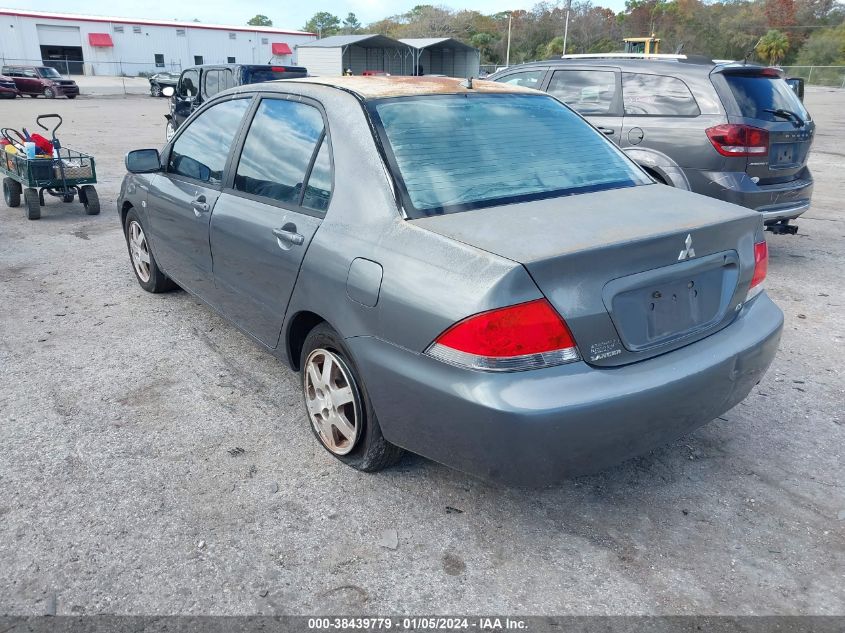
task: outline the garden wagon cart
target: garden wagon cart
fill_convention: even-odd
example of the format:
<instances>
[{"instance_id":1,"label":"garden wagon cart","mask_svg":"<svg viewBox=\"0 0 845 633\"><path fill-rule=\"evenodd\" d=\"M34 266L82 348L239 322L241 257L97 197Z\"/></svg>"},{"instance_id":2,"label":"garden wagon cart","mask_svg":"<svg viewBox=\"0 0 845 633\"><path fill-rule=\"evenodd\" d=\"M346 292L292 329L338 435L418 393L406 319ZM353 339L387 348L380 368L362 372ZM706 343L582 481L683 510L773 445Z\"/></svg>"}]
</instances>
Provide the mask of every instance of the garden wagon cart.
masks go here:
<instances>
[{"instance_id":1,"label":"garden wagon cart","mask_svg":"<svg viewBox=\"0 0 845 633\"><path fill-rule=\"evenodd\" d=\"M66 203L72 202L77 195L88 215L97 215L100 211L99 199L95 188L96 178L95 162L93 157L62 146L54 134L63 121L58 114L37 116L37 124L44 129L48 129L40 120L50 118L58 118L58 123L52 130L53 155L33 158L28 158L23 150L22 135L8 128L2 128L2 136L18 151L0 153L0 172L3 176L3 193L6 204L10 207L20 207L22 196L28 220L40 219L45 193L60 198Z\"/></svg>"}]
</instances>

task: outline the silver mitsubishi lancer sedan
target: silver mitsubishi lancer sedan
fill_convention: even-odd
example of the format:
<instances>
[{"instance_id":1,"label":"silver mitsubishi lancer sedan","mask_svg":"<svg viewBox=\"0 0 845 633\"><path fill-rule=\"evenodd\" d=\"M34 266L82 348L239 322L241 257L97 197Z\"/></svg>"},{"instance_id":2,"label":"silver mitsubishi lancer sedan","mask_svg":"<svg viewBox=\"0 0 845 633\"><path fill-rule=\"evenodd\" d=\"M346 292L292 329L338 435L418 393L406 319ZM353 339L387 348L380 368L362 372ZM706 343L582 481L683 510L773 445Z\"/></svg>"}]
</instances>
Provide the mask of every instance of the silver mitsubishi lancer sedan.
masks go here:
<instances>
[{"instance_id":1,"label":"silver mitsubishi lancer sedan","mask_svg":"<svg viewBox=\"0 0 845 633\"><path fill-rule=\"evenodd\" d=\"M159 293L179 286L197 296L301 374L304 417L325 449L353 468L372 472L393 464L405 449L481 477L516 485L546 485L571 475L594 471L649 450L710 421L743 400L763 376L776 353L784 317L763 290L768 253L759 214L739 206L657 184L609 140L568 107L547 94L499 83L441 78L347 77L288 80L227 90L195 112L163 150L130 151L118 206L132 266L142 289Z\"/></svg>"}]
</instances>

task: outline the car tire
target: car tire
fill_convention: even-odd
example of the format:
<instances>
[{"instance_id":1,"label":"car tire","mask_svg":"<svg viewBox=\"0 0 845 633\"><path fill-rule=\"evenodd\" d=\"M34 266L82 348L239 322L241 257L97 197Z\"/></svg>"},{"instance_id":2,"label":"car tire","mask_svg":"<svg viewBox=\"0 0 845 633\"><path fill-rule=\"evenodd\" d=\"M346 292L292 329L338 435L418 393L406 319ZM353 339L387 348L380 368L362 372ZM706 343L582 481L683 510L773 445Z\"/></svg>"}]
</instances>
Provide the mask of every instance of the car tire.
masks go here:
<instances>
[{"instance_id":1,"label":"car tire","mask_svg":"<svg viewBox=\"0 0 845 633\"><path fill-rule=\"evenodd\" d=\"M167 121L165 133L167 143L172 139L176 132L176 129L171 121Z\"/></svg>"},{"instance_id":2,"label":"car tire","mask_svg":"<svg viewBox=\"0 0 845 633\"><path fill-rule=\"evenodd\" d=\"M342 462L360 471L375 472L398 463L405 451L385 440L359 371L341 338L328 324L322 323L311 330L304 343L300 359L301 381L304 403L311 430L324 448Z\"/></svg>"},{"instance_id":3,"label":"car tire","mask_svg":"<svg viewBox=\"0 0 845 633\"><path fill-rule=\"evenodd\" d=\"M154 97L161 97L162 95L162 87L158 84L151 84L150 91L151 96Z\"/></svg>"},{"instance_id":4,"label":"car tire","mask_svg":"<svg viewBox=\"0 0 845 633\"><path fill-rule=\"evenodd\" d=\"M98 215L100 212L100 205L97 192L94 186L90 185L83 185L79 192L80 200L83 204L87 215Z\"/></svg>"},{"instance_id":5,"label":"car tire","mask_svg":"<svg viewBox=\"0 0 845 633\"><path fill-rule=\"evenodd\" d=\"M43 93L44 97L48 99L54 99L56 96L55 92L52 88L48 87L45 87Z\"/></svg>"},{"instance_id":6,"label":"car tire","mask_svg":"<svg viewBox=\"0 0 845 633\"><path fill-rule=\"evenodd\" d=\"M3 191L4 199L8 207L15 208L20 206L21 199L22 187L20 183L11 178L7 177L3 179Z\"/></svg>"},{"instance_id":7,"label":"car tire","mask_svg":"<svg viewBox=\"0 0 845 633\"><path fill-rule=\"evenodd\" d=\"M41 216L41 205L38 190L34 188L26 188L24 191L24 200L27 219L32 220L38 220Z\"/></svg>"},{"instance_id":8,"label":"car tire","mask_svg":"<svg viewBox=\"0 0 845 633\"><path fill-rule=\"evenodd\" d=\"M130 210L127 214L124 225L124 233L133 271L141 287L146 291L152 293L163 293L174 289L178 286L160 270L148 242L141 222L135 210Z\"/></svg>"}]
</instances>

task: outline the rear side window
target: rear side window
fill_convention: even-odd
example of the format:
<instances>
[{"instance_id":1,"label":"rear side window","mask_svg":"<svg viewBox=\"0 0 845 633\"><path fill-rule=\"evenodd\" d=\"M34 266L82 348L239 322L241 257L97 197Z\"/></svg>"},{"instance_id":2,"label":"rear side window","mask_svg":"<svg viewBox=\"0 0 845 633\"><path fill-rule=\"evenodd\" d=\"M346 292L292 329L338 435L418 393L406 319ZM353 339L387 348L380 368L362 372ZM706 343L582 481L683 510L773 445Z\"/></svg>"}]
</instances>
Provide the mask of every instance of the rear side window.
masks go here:
<instances>
[{"instance_id":1,"label":"rear side window","mask_svg":"<svg viewBox=\"0 0 845 633\"><path fill-rule=\"evenodd\" d=\"M725 74L725 78L740 109L741 116L760 120L784 122L785 118L770 111L785 110L794 113L803 120L809 120L810 116L794 92L784 80L778 77L772 77L748 75Z\"/></svg>"},{"instance_id":2,"label":"rear side window","mask_svg":"<svg viewBox=\"0 0 845 633\"><path fill-rule=\"evenodd\" d=\"M672 77L638 73L623 73L622 78L624 112L626 116L696 116L700 115L700 110L694 98L686 84L679 79Z\"/></svg>"},{"instance_id":3,"label":"rear side window","mask_svg":"<svg viewBox=\"0 0 845 633\"><path fill-rule=\"evenodd\" d=\"M303 198L304 186L320 143L324 137L324 125L322 115L318 109L305 103L276 99L264 99L258 109L245 141L234 183L235 190L292 205L299 205ZM314 187L327 189L325 206L316 200L321 194L316 192L308 194L306 206L321 211L326 209L330 186L324 184L332 178L323 173L326 157L316 170Z\"/></svg>"},{"instance_id":4,"label":"rear side window","mask_svg":"<svg viewBox=\"0 0 845 633\"><path fill-rule=\"evenodd\" d=\"M496 80L497 82L531 88L540 89L540 84L542 79L545 74L545 69L540 69L536 70L519 72L510 74Z\"/></svg>"},{"instance_id":5,"label":"rear side window","mask_svg":"<svg viewBox=\"0 0 845 633\"><path fill-rule=\"evenodd\" d=\"M632 186L651 182L621 151L569 109L547 95L491 94L470 94L396 98L371 102L370 109L394 172L399 177L406 211L412 218L604 189Z\"/></svg>"},{"instance_id":6,"label":"rear side window","mask_svg":"<svg viewBox=\"0 0 845 633\"><path fill-rule=\"evenodd\" d=\"M616 93L616 77L614 72L610 71L562 70L554 73L547 91L583 115L594 115L607 114L611 111Z\"/></svg>"},{"instance_id":7,"label":"rear side window","mask_svg":"<svg viewBox=\"0 0 845 633\"><path fill-rule=\"evenodd\" d=\"M178 137L174 143L168 162L168 172L212 184L220 184L233 139L239 128L244 114L252 99L236 99L216 104L198 115Z\"/></svg>"},{"instance_id":8,"label":"rear side window","mask_svg":"<svg viewBox=\"0 0 845 633\"><path fill-rule=\"evenodd\" d=\"M219 82L219 71L213 70L204 72L205 93L206 97L210 97L216 94L220 91Z\"/></svg>"}]
</instances>

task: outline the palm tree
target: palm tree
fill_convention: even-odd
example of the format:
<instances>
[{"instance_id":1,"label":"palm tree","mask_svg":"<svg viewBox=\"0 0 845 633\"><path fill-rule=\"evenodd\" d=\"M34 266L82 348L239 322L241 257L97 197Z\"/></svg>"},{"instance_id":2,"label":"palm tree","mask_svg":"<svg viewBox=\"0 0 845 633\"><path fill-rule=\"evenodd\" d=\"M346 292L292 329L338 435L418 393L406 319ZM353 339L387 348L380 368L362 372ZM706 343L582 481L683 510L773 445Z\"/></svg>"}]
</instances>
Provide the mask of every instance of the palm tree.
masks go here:
<instances>
[{"instance_id":1,"label":"palm tree","mask_svg":"<svg viewBox=\"0 0 845 633\"><path fill-rule=\"evenodd\" d=\"M771 29L760 40L756 46L756 50L759 55L771 65L777 65L783 60L789 48L789 40L786 34L778 30Z\"/></svg>"}]
</instances>

